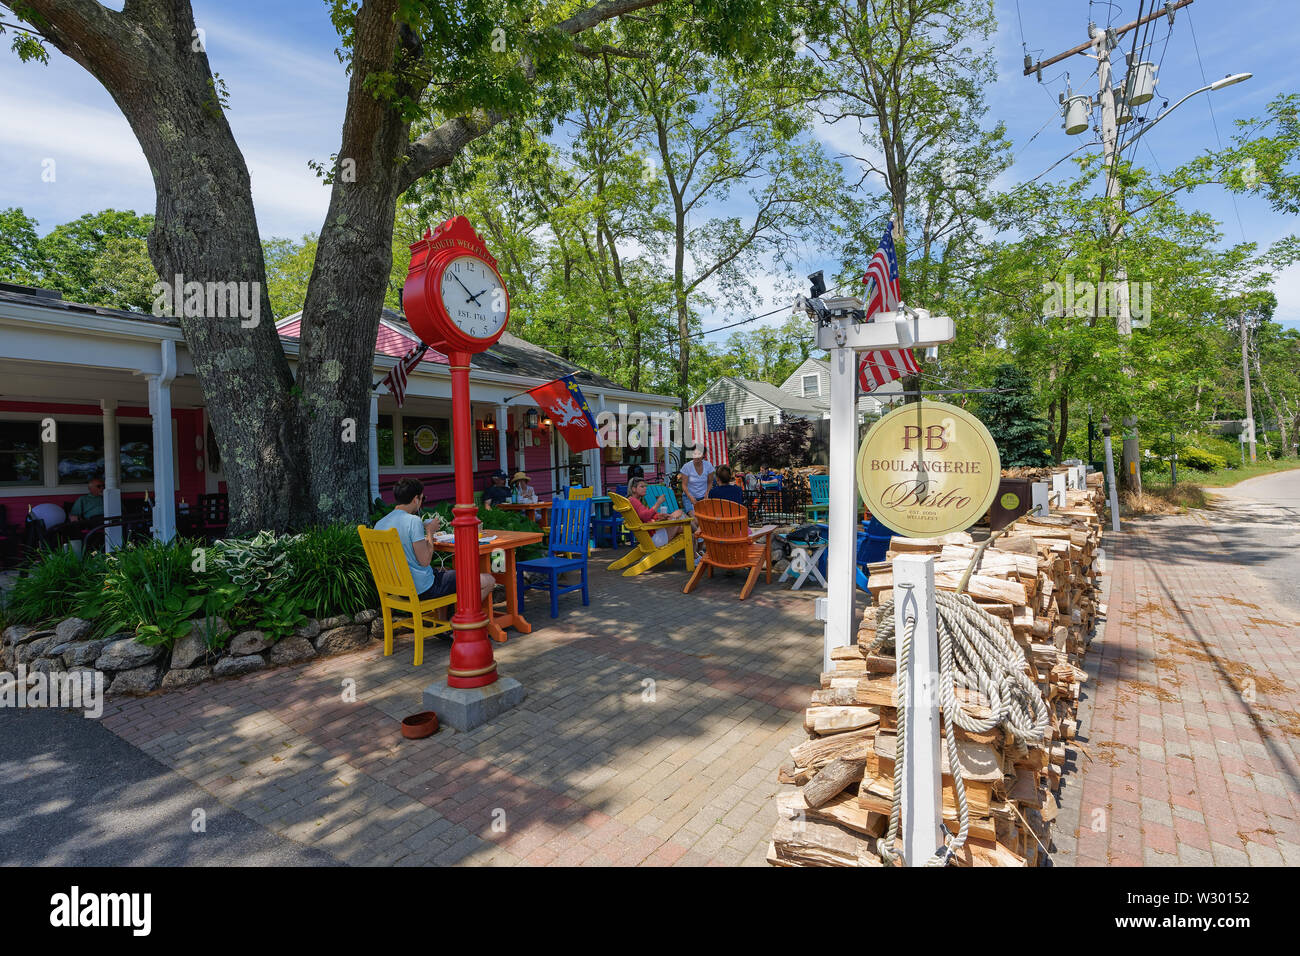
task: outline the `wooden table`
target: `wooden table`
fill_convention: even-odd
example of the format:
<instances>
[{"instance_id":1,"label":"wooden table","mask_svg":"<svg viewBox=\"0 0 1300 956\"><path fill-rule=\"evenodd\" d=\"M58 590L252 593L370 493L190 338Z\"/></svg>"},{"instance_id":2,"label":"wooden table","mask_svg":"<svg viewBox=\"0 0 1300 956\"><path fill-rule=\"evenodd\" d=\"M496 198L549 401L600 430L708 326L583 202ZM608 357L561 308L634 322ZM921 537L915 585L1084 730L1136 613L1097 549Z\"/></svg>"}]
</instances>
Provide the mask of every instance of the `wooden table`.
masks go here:
<instances>
[{"instance_id":1,"label":"wooden table","mask_svg":"<svg viewBox=\"0 0 1300 956\"><path fill-rule=\"evenodd\" d=\"M541 543L543 535L535 532L497 531L485 529L484 534L495 536L493 540L479 544L480 571L491 573L490 562L492 552L499 549L505 551L506 567L504 573L492 575L498 582L504 584L506 593L506 604L504 613L498 613L494 606L487 607L489 619L488 630L490 638L498 643L504 643L507 639L504 628L511 627L524 634L531 633L531 626L519 611L515 550L521 547ZM435 551L454 554L454 542L436 542L432 545Z\"/></svg>"},{"instance_id":2,"label":"wooden table","mask_svg":"<svg viewBox=\"0 0 1300 956\"><path fill-rule=\"evenodd\" d=\"M544 532L549 530L552 500L539 500L534 503L506 502L493 506L497 509L525 513L536 512L536 519Z\"/></svg>"},{"instance_id":3,"label":"wooden table","mask_svg":"<svg viewBox=\"0 0 1300 956\"><path fill-rule=\"evenodd\" d=\"M766 538L765 569L769 583L773 564L771 542L771 535L777 530L778 526L769 524L756 528L751 527L749 531L749 538L751 542L756 542L761 538Z\"/></svg>"}]
</instances>

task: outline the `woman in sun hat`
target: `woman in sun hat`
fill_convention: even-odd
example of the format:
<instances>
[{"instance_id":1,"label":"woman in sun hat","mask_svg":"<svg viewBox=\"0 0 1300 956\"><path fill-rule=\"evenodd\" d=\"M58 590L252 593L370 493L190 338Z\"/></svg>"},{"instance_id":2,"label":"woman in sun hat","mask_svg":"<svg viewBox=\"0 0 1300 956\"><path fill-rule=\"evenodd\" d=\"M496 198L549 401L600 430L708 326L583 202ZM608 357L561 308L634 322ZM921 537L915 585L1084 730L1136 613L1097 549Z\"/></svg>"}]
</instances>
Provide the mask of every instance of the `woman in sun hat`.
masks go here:
<instances>
[{"instance_id":1,"label":"woman in sun hat","mask_svg":"<svg viewBox=\"0 0 1300 956\"><path fill-rule=\"evenodd\" d=\"M517 493L517 500L521 503L535 504L538 500L537 492L531 484L529 476L524 471L518 471L513 475L512 482Z\"/></svg>"}]
</instances>

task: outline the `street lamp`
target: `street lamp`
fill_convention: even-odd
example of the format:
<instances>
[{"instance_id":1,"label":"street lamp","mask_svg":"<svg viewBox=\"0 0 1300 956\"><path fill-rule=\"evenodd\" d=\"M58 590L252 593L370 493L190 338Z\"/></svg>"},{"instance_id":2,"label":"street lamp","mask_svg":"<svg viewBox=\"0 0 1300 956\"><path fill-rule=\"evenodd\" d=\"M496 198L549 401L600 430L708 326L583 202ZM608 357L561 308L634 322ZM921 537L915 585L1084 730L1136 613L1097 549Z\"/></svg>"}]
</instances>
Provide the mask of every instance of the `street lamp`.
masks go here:
<instances>
[{"instance_id":1,"label":"street lamp","mask_svg":"<svg viewBox=\"0 0 1300 956\"><path fill-rule=\"evenodd\" d=\"M1213 82L1206 86L1186 94L1171 107L1167 109L1139 131L1136 135L1127 140L1125 146L1132 145L1143 135L1190 98L1200 93L1220 90L1252 78L1253 74L1249 72L1244 72L1226 76Z\"/></svg>"}]
</instances>

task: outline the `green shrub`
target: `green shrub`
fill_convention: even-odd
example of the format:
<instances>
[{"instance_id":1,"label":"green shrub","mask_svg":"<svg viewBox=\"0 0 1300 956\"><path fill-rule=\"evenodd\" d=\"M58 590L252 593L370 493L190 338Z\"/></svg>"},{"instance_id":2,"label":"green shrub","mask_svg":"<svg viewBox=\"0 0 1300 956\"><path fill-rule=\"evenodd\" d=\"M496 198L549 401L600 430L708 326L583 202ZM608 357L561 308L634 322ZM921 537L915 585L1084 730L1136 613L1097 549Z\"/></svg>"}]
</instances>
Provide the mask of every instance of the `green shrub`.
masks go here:
<instances>
[{"instance_id":1,"label":"green shrub","mask_svg":"<svg viewBox=\"0 0 1300 956\"><path fill-rule=\"evenodd\" d=\"M1208 472L1227 468L1227 460L1223 457L1196 447L1185 447L1179 454L1178 460L1181 465L1195 470Z\"/></svg>"},{"instance_id":2,"label":"green shrub","mask_svg":"<svg viewBox=\"0 0 1300 956\"><path fill-rule=\"evenodd\" d=\"M106 557L106 567L101 586L82 593L79 614L96 622L96 632L102 634L131 630L139 641L147 645L170 644L189 633L193 625L192 618L204 607L207 590L206 583L192 566L192 552L198 543L182 539L169 542L152 541L119 549Z\"/></svg>"},{"instance_id":3,"label":"green shrub","mask_svg":"<svg viewBox=\"0 0 1300 956\"><path fill-rule=\"evenodd\" d=\"M270 593L288 584L295 572L290 559L290 550L300 536L277 536L274 532L263 530L250 539L226 539L217 541L208 551L208 558L214 570L222 574L232 583L251 594L263 591Z\"/></svg>"},{"instance_id":4,"label":"green shrub","mask_svg":"<svg viewBox=\"0 0 1300 956\"><path fill-rule=\"evenodd\" d=\"M81 603L80 593L99 588L105 574L105 558L100 552L93 552L82 558L69 548L52 549L42 548L33 560L20 569L6 603L4 615L8 621L17 624L35 624L63 619L76 613Z\"/></svg>"},{"instance_id":5,"label":"green shrub","mask_svg":"<svg viewBox=\"0 0 1300 956\"><path fill-rule=\"evenodd\" d=\"M343 614L354 614L363 609L378 607L378 598L359 534L353 525L337 524L310 529L298 536L289 549L289 559L293 568L293 575L284 592L299 600L304 608L315 617L328 617Z\"/></svg>"}]
</instances>

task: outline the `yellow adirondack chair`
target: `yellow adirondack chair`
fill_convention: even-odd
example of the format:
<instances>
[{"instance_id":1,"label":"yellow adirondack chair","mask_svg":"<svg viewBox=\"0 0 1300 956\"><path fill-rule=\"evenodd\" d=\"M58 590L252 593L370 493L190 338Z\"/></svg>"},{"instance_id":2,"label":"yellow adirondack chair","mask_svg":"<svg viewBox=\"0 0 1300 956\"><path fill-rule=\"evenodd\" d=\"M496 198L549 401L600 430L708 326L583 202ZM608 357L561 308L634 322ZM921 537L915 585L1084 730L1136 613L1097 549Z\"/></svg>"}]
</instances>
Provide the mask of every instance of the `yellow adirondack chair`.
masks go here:
<instances>
[{"instance_id":1,"label":"yellow adirondack chair","mask_svg":"<svg viewBox=\"0 0 1300 956\"><path fill-rule=\"evenodd\" d=\"M422 664L424 638L452 630L450 622L425 617L440 608L455 606L456 594L423 600L419 599L398 531L394 528L379 531L359 524L358 530L379 596L384 621L384 656L392 655L393 650L394 610L410 615L415 638L414 665Z\"/></svg>"},{"instance_id":2,"label":"yellow adirondack chair","mask_svg":"<svg viewBox=\"0 0 1300 956\"><path fill-rule=\"evenodd\" d=\"M609 496L614 509L622 516L625 529L633 534L637 546L625 556L615 561L609 566L611 571L626 568L622 576L635 576L671 558L679 552L684 555L687 571L693 571L695 566L695 550L690 517L669 521L657 521L650 525L642 522L626 498L610 491ZM683 532L670 538L663 547L656 546L652 539L652 531L682 525Z\"/></svg>"}]
</instances>

